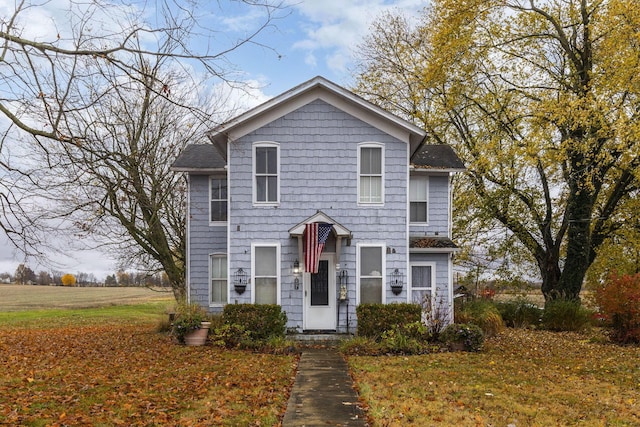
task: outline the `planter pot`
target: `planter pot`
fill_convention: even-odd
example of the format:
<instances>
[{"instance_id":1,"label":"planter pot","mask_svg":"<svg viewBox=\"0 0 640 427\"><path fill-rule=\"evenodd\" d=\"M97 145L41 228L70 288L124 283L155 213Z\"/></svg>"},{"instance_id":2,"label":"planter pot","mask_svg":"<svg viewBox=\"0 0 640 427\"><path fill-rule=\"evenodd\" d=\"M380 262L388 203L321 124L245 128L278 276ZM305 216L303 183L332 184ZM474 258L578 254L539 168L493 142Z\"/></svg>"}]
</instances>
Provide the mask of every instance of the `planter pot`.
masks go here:
<instances>
[{"instance_id":1,"label":"planter pot","mask_svg":"<svg viewBox=\"0 0 640 427\"><path fill-rule=\"evenodd\" d=\"M185 335L185 344L188 346L203 346L206 342L210 325L210 322L202 322L200 328L193 331Z\"/></svg>"}]
</instances>

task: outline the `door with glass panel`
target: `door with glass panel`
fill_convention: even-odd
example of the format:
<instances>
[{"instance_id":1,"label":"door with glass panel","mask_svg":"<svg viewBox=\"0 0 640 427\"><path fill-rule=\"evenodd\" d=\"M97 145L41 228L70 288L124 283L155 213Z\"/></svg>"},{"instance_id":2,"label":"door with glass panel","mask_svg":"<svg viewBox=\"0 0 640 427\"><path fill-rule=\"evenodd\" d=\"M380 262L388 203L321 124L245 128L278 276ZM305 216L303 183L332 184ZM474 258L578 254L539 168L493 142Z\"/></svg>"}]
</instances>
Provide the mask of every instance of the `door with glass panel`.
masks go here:
<instances>
[{"instance_id":1,"label":"door with glass panel","mask_svg":"<svg viewBox=\"0 0 640 427\"><path fill-rule=\"evenodd\" d=\"M304 313L304 329L309 330L336 330L336 298L335 275L335 263L333 260L333 255L323 254L320 259L318 269L318 273L312 274L307 272L304 276L304 298L305 302Z\"/></svg>"},{"instance_id":2,"label":"door with glass panel","mask_svg":"<svg viewBox=\"0 0 640 427\"><path fill-rule=\"evenodd\" d=\"M412 263L410 267L410 277L409 282L410 286L409 293L410 303L415 303L423 306L423 321L428 322L430 318L437 314L436 312L442 308L435 305L434 284L434 280L435 268L433 264L421 263Z\"/></svg>"}]
</instances>

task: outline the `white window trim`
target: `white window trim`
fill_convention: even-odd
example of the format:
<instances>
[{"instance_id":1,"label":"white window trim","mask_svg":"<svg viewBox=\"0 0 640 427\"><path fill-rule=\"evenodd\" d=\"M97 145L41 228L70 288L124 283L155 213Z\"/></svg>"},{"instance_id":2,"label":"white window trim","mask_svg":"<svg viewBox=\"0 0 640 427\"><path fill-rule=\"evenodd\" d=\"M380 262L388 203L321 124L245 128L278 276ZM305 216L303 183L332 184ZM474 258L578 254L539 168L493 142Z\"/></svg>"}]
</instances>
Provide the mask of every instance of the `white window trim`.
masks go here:
<instances>
[{"instance_id":1,"label":"white window trim","mask_svg":"<svg viewBox=\"0 0 640 427\"><path fill-rule=\"evenodd\" d=\"M381 249L382 277L382 287L381 291L382 293L381 300L382 304L386 304L386 293L387 289L386 272L386 244L377 242L375 243L358 243L356 246L356 305L360 304L360 292L361 270L361 248L378 247Z\"/></svg>"},{"instance_id":2,"label":"white window trim","mask_svg":"<svg viewBox=\"0 0 640 427\"><path fill-rule=\"evenodd\" d=\"M412 296L413 298L413 290L431 290L432 306L436 303L437 284L436 283L436 262L410 262L409 269L408 287L407 300L408 303L413 303ZM431 287L412 287L412 267L431 267Z\"/></svg>"},{"instance_id":3,"label":"white window trim","mask_svg":"<svg viewBox=\"0 0 640 427\"><path fill-rule=\"evenodd\" d=\"M430 180L428 175L410 175L409 182L409 190L408 194L409 204L408 206L409 210L409 218L410 224L415 225L429 225L429 220L430 214L429 216L430 207L429 199L430 191ZM411 198L411 192L410 188L412 179L426 179L426 200L424 201L427 204L426 209L426 222L415 222L411 221L411 202L414 202ZM417 200L417 202L424 202L421 200Z\"/></svg>"},{"instance_id":4,"label":"white window trim","mask_svg":"<svg viewBox=\"0 0 640 427\"><path fill-rule=\"evenodd\" d=\"M357 149L357 202L358 206L364 206L368 207L383 206L385 202L385 146L383 143L373 142L364 142L358 144ZM381 202L362 202L360 191L361 186L360 182L361 178L361 148L381 148Z\"/></svg>"},{"instance_id":5,"label":"white window trim","mask_svg":"<svg viewBox=\"0 0 640 427\"><path fill-rule=\"evenodd\" d=\"M278 206L280 203L280 192L281 172L280 147L280 143L269 141L261 141L257 142L254 142L252 146L252 188L253 206ZM277 168L276 201L265 201L267 202L257 201L257 187L256 164L256 152L257 148L261 148L264 147L271 147L276 148Z\"/></svg>"},{"instance_id":6,"label":"white window trim","mask_svg":"<svg viewBox=\"0 0 640 427\"><path fill-rule=\"evenodd\" d=\"M253 287L251 291L251 303L255 305L255 297L256 293L255 288L256 281L255 270L255 251L256 247L275 247L276 249L276 304L281 306L281 248L280 243L268 242L255 242L251 244L251 286Z\"/></svg>"},{"instance_id":7,"label":"white window trim","mask_svg":"<svg viewBox=\"0 0 640 427\"><path fill-rule=\"evenodd\" d=\"M208 301L209 307L222 307L227 304L228 304L230 292L229 267L229 261L227 253L216 252L208 254L208 262L209 266L208 271ZM227 301L223 302L212 302L212 270L213 268L212 263L212 259L217 256L223 256L226 258L227 268Z\"/></svg>"},{"instance_id":8,"label":"white window trim","mask_svg":"<svg viewBox=\"0 0 640 427\"><path fill-rule=\"evenodd\" d=\"M229 218L229 181L227 176L210 175L208 178L209 192L208 211L209 209L209 226L226 226L228 222ZM227 206L227 221L211 221L211 212L212 192L212 179L225 179L227 182L227 200L226 198ZM221 199L215 199L218 200L223 200Z\"/></svg>"}]
</instances>

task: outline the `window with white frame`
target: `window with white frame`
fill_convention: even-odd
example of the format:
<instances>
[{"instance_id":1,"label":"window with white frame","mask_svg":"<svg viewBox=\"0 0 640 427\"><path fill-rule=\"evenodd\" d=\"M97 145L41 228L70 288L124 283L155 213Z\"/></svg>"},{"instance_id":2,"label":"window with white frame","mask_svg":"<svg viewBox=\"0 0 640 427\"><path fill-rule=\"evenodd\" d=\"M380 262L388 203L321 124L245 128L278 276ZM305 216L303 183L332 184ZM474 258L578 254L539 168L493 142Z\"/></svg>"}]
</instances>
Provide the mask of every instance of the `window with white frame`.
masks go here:
<instances>
[{"instance_id":1,"label":"window with white frame","mask_svg":"<svg viewBox=\"0 0 640 427\"><path fill-rule=\"evenodd\" d=\"M228 286L227 261L226 254L211 254L210 259L210 304L227 304Z\"/></svg>"},{"instance_id":2,"label":"window with white frame","mask_svg":"<svg viewBox=\"0 0 640 427\"><path fill-rule=\"evenodd\" d=\"M278 304L278 263L279 254L277 245L253 245L254 281L254 302L257 304Z\"/></svg>"},{"instance_id":3,"label":"window with white frame","mask_svg":"<svg viewBox=\"0 0 640 427\"><path fill-rule=\"evenodd\" d=\"M429 181L427 176L410 176L410 189L409 193L410 205L410 223L428 223L428 193Z\"/></svg>"},{"instance_id":4,"label":"window with white frame","mask_svg":"<svg viewBox=\"0 0 640 427\"><path fill-rule=\"evenodd\" d=\"M279 199L279 148L277 144L273 143L258 143L254 145L254 203L267 203L269 204L278 203Z\"/></svg>"},{"instance_id":5,"label":"window with white frame","mask_svg":"<svg viewBox=\"0 0 640 427\"><path fill-rule=\"evenodd\" d=\"M382 246L359 246L359 289L360 303L382 303L383 287L383 250Z\"/></svg>"},{"instance_id":6,"label":"window with white frame","mask_svg":"<svg viewBox=\"0 0 640 427\"><path fill-rule=\"evenodd\" d=\"M359 203L368 204L378 204L383 203L383 174L384 170L383 166L384 152L382 144L363 144L359 146L358 166L359 172L358 177L359 181L358 186L358 199Z\"/></svg>"},{"instance_id":7,"label":"window with white frame","mask_svg":"<svg viewBox=\"0 0 640 427\"><path fill-rule=\"evenodd\" d=\"M212 177L210 180L210 222L227 222L227 201L228 197L227 186L227 181L226 177Z\"/></svg>"}]
</instances>

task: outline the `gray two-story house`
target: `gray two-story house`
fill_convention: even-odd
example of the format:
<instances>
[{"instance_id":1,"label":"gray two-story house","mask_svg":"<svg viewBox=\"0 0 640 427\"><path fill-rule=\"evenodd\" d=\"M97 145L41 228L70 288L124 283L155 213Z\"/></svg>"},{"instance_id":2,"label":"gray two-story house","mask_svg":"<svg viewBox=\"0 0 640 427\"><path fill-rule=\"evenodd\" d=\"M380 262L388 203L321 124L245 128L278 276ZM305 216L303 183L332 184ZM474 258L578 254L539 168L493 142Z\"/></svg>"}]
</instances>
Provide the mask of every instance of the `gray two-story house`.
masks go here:
<instances>
[{"instance_id":1,"label":"gray two-story house","mask_svg":"<svg viewBox=\"0 0 640 427\"><path fill-rule=\"evenodd\" d=\"M457 249L451 238L451 176L465 167L448 145L427 145L425 131L385 111L324 78L316 77L210 131L210 143L190 145L177 158L172 169L188 174L187 269L188 298L212 311L221 311L225 303L280 304L288 317L288 327L300 331L321 330L354 331L356 323L355 306L364 303L415 302L437 304L450 320L453 297L452 258Z\"/></svg>"}]
</instances>

